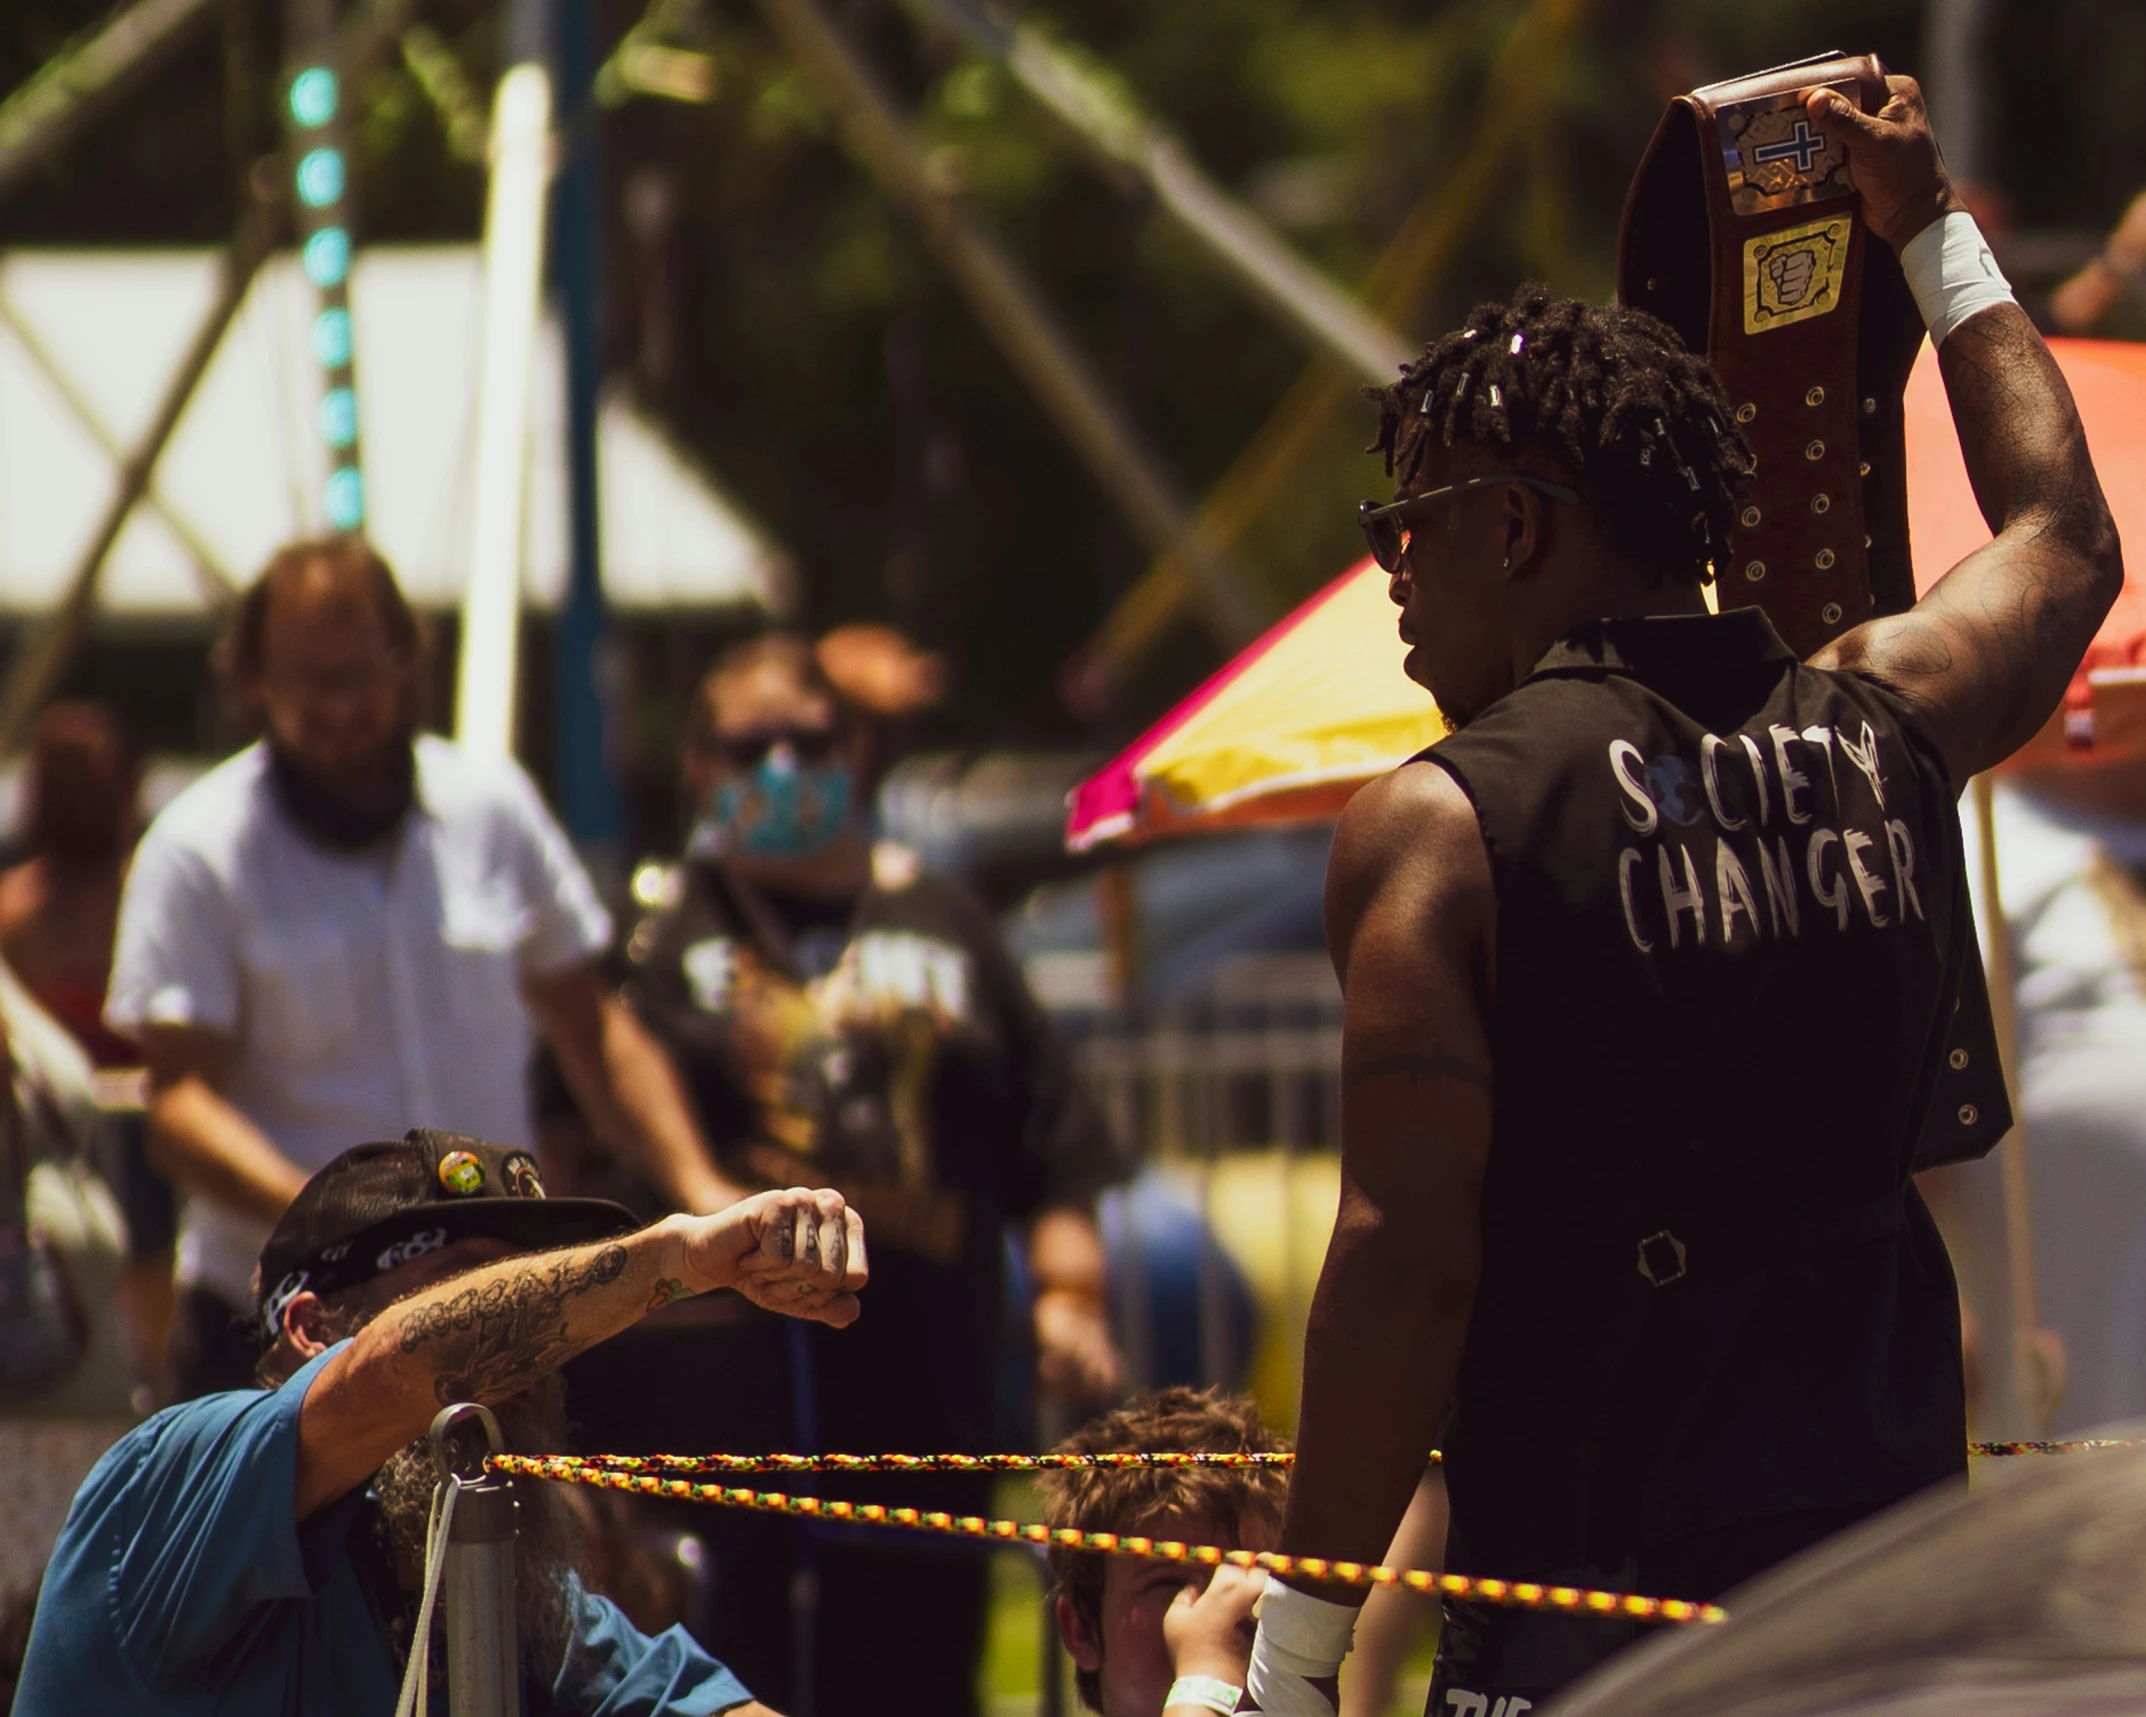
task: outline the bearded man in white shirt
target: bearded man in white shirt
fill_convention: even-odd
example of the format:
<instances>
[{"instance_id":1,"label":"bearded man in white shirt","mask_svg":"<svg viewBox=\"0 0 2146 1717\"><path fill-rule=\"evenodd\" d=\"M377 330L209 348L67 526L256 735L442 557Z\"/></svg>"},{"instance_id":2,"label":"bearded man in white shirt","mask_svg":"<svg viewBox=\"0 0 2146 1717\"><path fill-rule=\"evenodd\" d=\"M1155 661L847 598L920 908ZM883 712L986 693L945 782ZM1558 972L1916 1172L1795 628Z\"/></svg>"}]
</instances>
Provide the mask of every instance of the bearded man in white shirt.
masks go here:
<instances>
[{"instance_id":1,"label":"bearded man in white shirt","mask_svg":"<svg viewBox=\"0 0 2146 1717\"><path fill-rule=\"evenodd\" d=\"M567 841L516 764L473 757L416 727L422 634L386 563L364 542L342 538L284 547L239 604L224 665L262 737L170 803L142 839L123 897L106 1020L142 1044L151 1074L152 1158L187 1194L179 1231L173 1369L181 1398L247 1382L256 1345L242 1327L261 1243L305 1180L353 1142L429 1125L534 1149L527 1071L534 1033L543 1034L598 1134L687 1212L714 1212L740 1195L714 1168L665 1053L609 994L594 963L611 936L608 917Z\"/></svg>"}]
</instances>

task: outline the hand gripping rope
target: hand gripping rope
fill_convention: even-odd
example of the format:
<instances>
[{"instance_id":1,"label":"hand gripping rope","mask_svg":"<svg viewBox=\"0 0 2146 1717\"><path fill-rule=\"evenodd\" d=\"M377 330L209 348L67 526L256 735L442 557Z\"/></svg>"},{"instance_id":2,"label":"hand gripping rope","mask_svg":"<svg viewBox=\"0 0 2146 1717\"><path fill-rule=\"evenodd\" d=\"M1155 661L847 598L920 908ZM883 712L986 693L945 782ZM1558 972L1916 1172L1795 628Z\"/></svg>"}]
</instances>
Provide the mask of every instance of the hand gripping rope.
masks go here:
<instances>
[{"instance_id":1,"label":"hand gripping rope","mask_svg":"<svg viewBox=\"0 0 2146 1717\"><path fill-rule=\"evenodd\" d=\"M767 1513L1049 1546L1212 1567L1224 1564L1352 1586L1399 1585L1422 1593L1532 1610L1676 1623L1715 1623L1728 1619L1721 1605L1578 1588L1221 1548L1124 1534L1058 1529L1020 1522L687 1482L680 1473L1018 1473L1057 1470L1160 1468L1256 1469L1292 1467L1293 1453L1116 1451L1079 1454L735 1454L620 1456L491 1456L489 1467L514 1475L708 1503ZM2135 1438L1970 1443L1969 1455L1987 1457L2060 1454L2137 1446Z\"/></svg>"}]
</instances>

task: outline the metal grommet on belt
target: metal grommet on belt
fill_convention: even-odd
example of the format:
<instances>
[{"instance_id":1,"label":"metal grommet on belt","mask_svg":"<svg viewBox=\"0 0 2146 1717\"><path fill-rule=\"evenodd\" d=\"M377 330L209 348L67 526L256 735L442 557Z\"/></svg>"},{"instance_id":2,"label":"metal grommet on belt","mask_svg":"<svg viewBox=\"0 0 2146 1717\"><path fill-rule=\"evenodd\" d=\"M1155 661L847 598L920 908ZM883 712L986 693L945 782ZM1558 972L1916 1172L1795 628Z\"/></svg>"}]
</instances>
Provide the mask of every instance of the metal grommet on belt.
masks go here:
<instances>
[{"instance_id":1,"label":"metal grommet on belt","mask_svg":"<svg viewBox=\"0 0 2146 1717\"><path fill-rule=\"evenodd\" d=\"M1979 1112L1974 1104L1966 1104L1961 1106L1958 1112L1958 1122L1964 1126L1973 1126L1979 1118Z\"/></svg>"},{"instance_id":2,"label":"metal grommet on belt","mask_svg":"<svg viewBox=\"0 0 2146 1717\"><path fill-rule=\"evenodd\" d=\"M1663 1229L1641 1240L1638 1245L1638 1272L1654 1286L1660 1289L1680 1279L1686 1274L1687 1249L1668 1229Z\"/></svg>"},{"instance_id":3,"label":"metal grommet on belt","mask_svg":"<svg viewBox=\"0 0 2146 1717\"><path fill-rule=\"evenodd\" d=\"M1964 1069L1969 1063L1969 1052L1963 1048L1955 1048L1950 1053L1948 1057L1949 1066L1956 1071Z\"/></svg>"}]
</instances>

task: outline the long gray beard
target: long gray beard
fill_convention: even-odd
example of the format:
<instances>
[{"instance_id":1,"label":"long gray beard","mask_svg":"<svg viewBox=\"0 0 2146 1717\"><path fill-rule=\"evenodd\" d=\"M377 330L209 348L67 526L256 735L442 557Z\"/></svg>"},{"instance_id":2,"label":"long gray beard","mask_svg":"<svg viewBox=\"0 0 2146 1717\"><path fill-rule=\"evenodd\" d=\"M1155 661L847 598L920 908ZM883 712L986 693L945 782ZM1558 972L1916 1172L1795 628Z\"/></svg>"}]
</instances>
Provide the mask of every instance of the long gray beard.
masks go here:
<instances>
[{"instance_id":1,"label":"long gray beard","mask_svg":"<svg viewBox=\"0 0 2146 1717\"><path fill-rule=\"evenodd\" d=\"M532 1480L516 1482L516 1616L522 1662L543 1687L553 1685L573 1638L573 1617L568 1600L568 1574L586 1581L587 1528L567 1486ZM420 1590L436 1476L428 1439L420 1438L392 1455L375 1476L374 1488L389 1526L403 1583L412 1594ZM566 1447L564 1385L555 1372L534 1386L527 1401L493 1408L509 1450L518 1453L557 1453Z\"/></svg>"}]
</instances>

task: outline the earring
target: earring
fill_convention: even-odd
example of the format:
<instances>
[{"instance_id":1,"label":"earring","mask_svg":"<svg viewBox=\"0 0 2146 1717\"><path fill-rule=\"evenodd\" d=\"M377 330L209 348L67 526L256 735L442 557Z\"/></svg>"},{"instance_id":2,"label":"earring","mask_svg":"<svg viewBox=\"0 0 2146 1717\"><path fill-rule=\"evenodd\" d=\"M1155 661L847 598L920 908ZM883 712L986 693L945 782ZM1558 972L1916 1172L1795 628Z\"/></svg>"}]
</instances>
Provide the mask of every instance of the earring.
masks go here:
<instances>
[{"instance_id":1,"label":"earring","mask_svg":"<svg viewBox=\"0 0 2146 1717\"><path fill-rule=\"evenodd\" d=\"M1512 564L1510 554L1503 559L1502 565L1505 570L1510 570Z\"/></svg>"}]
</instances>

